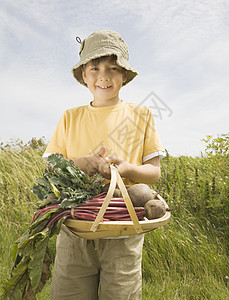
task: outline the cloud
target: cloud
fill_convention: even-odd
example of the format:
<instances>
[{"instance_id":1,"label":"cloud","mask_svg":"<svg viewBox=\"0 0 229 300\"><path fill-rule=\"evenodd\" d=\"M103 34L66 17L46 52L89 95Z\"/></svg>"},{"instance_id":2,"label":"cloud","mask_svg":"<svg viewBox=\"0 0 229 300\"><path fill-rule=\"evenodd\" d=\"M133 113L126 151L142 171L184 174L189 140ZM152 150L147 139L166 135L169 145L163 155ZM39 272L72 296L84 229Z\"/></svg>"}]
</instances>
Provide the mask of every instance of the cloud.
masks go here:
<instances>
[{"instance_id":1,"label":"cloud","mask_svg":"<svg viewBox=\"0 0 229 300\"><path fill-rule=\"evenodd\" d=\"M75 36L85 37L96 29L112 29L120 32L129 46L131 64L138 70L140 75L121 92L121 97L130 102L140 103L153 89L173 111L173 116L156 120L161 137L166 147L174 153L198 153L202 147L200 141L206 134L219 133L225 130L227 122L226 118L228 91L229 48L228 25L229 5L227 1L204 0L200 1L137 0L91 1L67 1L62 0L52 1L39 0L35 1L24 1L2 0L0 11L1 24L0 29L0 56L1 68L0 72L1 90L1 138L16 137L29 137L46 135L49 140L61 114L67 108L88 103L92 97L86 89L77 84L71 73L71 68L78 60L79 45L75 42Z\"/></svg>"},{"instance_id":2,"label":"cloud","mask_svg":"<svg viewBox=\"0 0 229 300\"><path fill-rule=\"evenodd\" d=\"M22 68L22 64L15 64L12 68L8 68L7 72L0 73L1 89L1 108L0 131L0 139L6 141L11 137L15 138L30 139L35 136L36 137L46 136L47 139L50 139L56 125L64 110L79 105L84 105L88 98L88 92L86 88L81 88L75 81L69 70L69 82L73 83L64 84L63 78L59 77L59 73L54 76L50 70L45 70L41 69L37 70L33 68ZM18 73L14 70L21 70Z\"/></svg>"}]
</instances>

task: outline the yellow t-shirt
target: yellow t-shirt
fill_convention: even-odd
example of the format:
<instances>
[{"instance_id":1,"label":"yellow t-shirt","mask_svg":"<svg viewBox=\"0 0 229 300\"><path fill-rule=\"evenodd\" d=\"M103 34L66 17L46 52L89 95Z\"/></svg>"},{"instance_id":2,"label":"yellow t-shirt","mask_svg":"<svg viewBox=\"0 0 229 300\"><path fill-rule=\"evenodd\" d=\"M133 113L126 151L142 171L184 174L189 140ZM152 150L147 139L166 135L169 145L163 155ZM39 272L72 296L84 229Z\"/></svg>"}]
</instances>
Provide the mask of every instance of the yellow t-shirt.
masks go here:
<instances>
[{"instance_id":1,"label":"yellow t-shirt","mask_svg":"<svg viewBox=\"0 0 229 300\"><path fill-rule=\"evenodd\" d=\"M139 165L155 156L162 155L163 147L159 139L152 112L148 107L138 105L121 101L122 102L114 106L102 107L93 107L91 104L70 109L65 111L59 122L44 154L44 158L53 153L60 153L68 159L71 159L97 153L102 145L106 146L107 150L106 156L113 154L132 164Z\"/></svg>"}]
</instances>

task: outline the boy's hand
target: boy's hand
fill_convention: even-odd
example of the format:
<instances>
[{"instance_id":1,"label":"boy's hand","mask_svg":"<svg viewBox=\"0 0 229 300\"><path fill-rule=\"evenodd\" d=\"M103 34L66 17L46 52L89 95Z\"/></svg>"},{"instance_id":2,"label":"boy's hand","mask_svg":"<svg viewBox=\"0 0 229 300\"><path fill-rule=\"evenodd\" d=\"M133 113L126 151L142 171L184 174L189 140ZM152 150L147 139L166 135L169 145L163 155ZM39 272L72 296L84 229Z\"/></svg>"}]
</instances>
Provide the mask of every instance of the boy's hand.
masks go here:
<instances>
[{"instance_id":1,"label":"boy's hand","mask_svg":"<svg viewBox=\"0 0 229 300\"><path fill-rule=\"evenodd\" d=\"M89 155L82 157L74 159L74 164L78 167L83 171L90 176L94 175L97 172L101 173L105 178L109 179L110 177L110 165L105 156L106 152L106 147L102 146L97 154Z\"/></svg>"},{"instance_id":2,"label":"boy's hand","mask_svg":"<svg viewBox=\"0 0 229 300\"><path fill-rule=\"evenodd\" d=\"M117 156L113 155L109 156L110 157L105 157L105 152L102 152L102 146L99 153L99 155L104 159L100 161L98 168L98 170L105 178L109 179L111 178L110 165L112 162L118 170L120 175L124 178L130 168L130 164L124 160ZM105 149L105 151L106 151L106 148L103 146Z\"/></svg>"},{"instance_id":3,"label":"boy's hand","mask_svg":"<svg viewBox=\"0 0 229 300\"><path fill-rule=\"evenodd\" d=\"M102 146L97 154L102 158L99 163L98 168L99 173L101 173L106 179L110 179L111 177L110 164L113 163L117 168L121 176L125 177L130 168L131 164L127 162L119 157L114 155L108 156L110 157L105 157L106 151L106 150L105 146Z\"/></svg>"},{"instance_id":4,"label":"boy's hand","mask_svg":"<svg viewBox=\"0 0 229 300\"><path fill-rule=\"evenodd\" d=\"M120 176L125 177L129 169L130 165L130 163L129 163L117 156L113 155L112 155L108 157L109 161L109 162L114 164L117 168L118 172L119 172Z\"/></svg>"},{"instance_id":5,"label":"boy's hand","mask_svg":"<svg viewBox=\"0 0 229 300\"><path fill-rule=\"evenodd\" d=\"M135 182L139 182L148 184L152 184L156 182L160 177L160 158L157 156L143 163L143 165L136 166L127 162L119 157L114 155L108 156L110 157L105 157L106 151L106 147L102 146L98 152L99 153L78 158L74 160L75 165L79 167L79 168L90 176L91 176L97 172L101 173L106 179L110 179L111 174L110 173L110 164L113 163L117 168L121 177L129 178L131 180Z\"/></svg>"},{"instance_id":6,"label":"boy's hand","mask_svg":"<svg viewBox=\"0 0 229 300\"><path fill-rule=\"evenodd\" d=\"M98 172L102 174L106 179L110 179L111 178L110 165L110 159L106 157L105 158L106 151L107 151L105 146L102 146L99 151L96 155L98 155L100 156L100 160L98 164Z\"/></svg>"}]
</instances>

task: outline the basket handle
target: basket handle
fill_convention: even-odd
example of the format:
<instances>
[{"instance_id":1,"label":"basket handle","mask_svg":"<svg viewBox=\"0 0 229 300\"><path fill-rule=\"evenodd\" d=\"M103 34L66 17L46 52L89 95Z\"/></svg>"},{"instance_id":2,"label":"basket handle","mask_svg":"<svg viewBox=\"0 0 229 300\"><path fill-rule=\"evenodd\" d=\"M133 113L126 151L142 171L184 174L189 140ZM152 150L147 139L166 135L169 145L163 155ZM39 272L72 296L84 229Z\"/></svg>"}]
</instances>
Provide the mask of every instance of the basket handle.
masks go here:
<instances>
[{"instance_id":1,"label":"basket handle","mask_svg":"<svg viewBox=\"0 0 229 300\"><path fill-rule=\"evenodd\" d=\"M143 231L136 214L135 211L134 207L130 198L128 194L127 190L123 181L116 167L117 182L121 192L126 205L131 218L135 229L138 234L142 233Z\"/></svg>"},{"instance_id":2,"label":"basket handle","mask_svg":"<svg viewBox=\"0 0 229 300\"><path fill-rule=\"evenodd\" d=\"M124 183L117 169L117 168L112 165L110 165L111 171L111 179L109 188L105 199L95 220L92 225L91 229L90 230L94 232L96 231L101 220L108 206L113 195L116 185L116 181L119 187L126 205L132 221L137 234L142 233L143 231L136 214L134 208L127 191Z\"/></svg>"},{"instance_id":3,"label":"basket handle","mask_svg":"<svg viewBox=\"0 0 229 300\"><path fill-rule=\"evenodd\" d=\"M115 168L111 165L110 164L111 170L111 179L109 188L107 194L103 203L97 216L90 229L90 230L94 232L96 231L99 224L109 204L114 192L116 185L116 180L117 180L116 176L116 172Z\"/></svg>"}]
</instances>

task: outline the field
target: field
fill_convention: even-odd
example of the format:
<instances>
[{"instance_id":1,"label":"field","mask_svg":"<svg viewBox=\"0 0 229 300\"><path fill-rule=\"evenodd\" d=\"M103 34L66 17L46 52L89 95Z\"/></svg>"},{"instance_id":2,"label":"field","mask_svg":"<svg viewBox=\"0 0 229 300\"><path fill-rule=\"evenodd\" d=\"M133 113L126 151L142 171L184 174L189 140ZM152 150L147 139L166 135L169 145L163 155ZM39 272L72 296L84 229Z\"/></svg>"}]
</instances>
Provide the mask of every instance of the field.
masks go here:
<instances>
[{"instance_id":1,"label":"field","mask_svg":"<svg viewBox=\"0 0 229 300\"><path fill-rule=\"evenodd\" d=\"M160 193L172 209L172 221L166 226L146 234L143 253L143 300L169 299L173 300L180 299L203 299L222 300L229 299L229 171L228 148L224 151L219 151L209 143L205 153L200 157L172 157L167 152L167 157L162 160L167 173L167 177ZM14 242L27 230L33 214L37 207L39 200L32 194L31 189L37 178L42 176L46 164L41 157L45 147L43 140L32 139L29 143L24 144L20 141L16 141L7 145L1 145L0 156L0 253L1 257L0 266L0 288L10 275L12 264L11 256ZM38 300L49 300L50 279L43 290L36 296ZM53 262L55 255L55 236L50 241L51 258ZM162 182L162 177L159 182L151 188L158 190Z\"/></svg>"}]
</instances>

